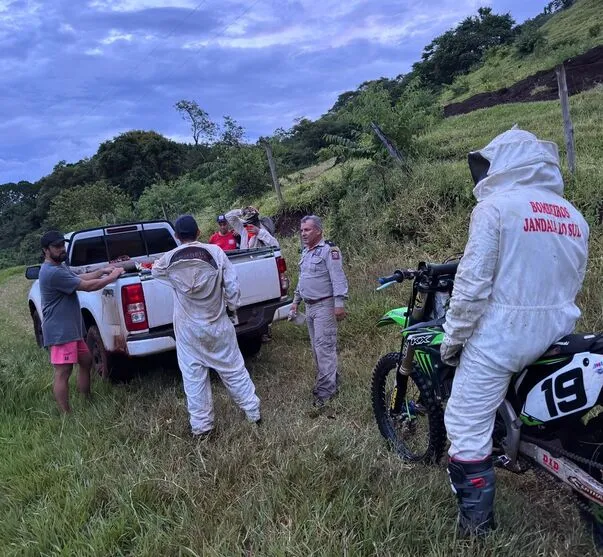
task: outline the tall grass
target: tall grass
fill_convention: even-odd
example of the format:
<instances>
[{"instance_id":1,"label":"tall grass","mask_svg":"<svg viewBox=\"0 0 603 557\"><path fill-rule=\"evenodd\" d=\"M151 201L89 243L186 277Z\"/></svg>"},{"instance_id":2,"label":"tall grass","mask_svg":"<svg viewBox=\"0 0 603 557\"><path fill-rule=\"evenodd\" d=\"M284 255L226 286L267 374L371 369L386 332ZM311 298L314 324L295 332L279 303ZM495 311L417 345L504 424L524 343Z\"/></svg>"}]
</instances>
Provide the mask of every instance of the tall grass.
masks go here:
<instances>
[{"instance_id":1,"label":"tall grass","mask_svg":"<svg viewBox=\"0 0 603 557\"><path fill-rule=\"evenodd\" d=\"M379 355L398 346L395 331L378 334L373 328L374 318L385 308L399 302L395 293L386 298L373 293L367 282L381 267L350 261L348 268L353 288L349 320L341 329L341 358L344 384L334 418L307 416L313 372L306 332L287 323L274 326L274 340L249 366L263 404L264 423L259 433L250 429L219 383L214 384L218 435L205 443L190 439L180 379L173 365L146 361L146 372L125 385L93 384L95 402L89 406L74 396L74 415L63 419L57 415L50 391L51 372L46 352L35 348L25 302L28 283L20 277L11 277L0 286L0 384L4 401L0 408L0 549L2 555L270 555L519 555L593 555L593 548L569 499L529 473L523 476L499 475L498 531L482 543L461 540L455 537L455 507L443 467L407 467L384 447L372 418L368 393L370 370ZM296 243L288 240L284 250L290 257L295 253Z\"/></svg>"}]
</instances>

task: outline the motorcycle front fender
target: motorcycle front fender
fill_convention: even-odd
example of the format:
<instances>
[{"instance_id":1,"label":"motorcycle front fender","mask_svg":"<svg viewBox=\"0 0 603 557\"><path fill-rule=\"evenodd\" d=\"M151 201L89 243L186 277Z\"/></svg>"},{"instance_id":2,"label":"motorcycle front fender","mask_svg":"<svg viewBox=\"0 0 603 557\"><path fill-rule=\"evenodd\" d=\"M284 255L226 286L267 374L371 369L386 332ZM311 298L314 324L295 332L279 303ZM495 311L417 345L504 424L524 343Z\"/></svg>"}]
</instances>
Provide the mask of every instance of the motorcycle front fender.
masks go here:
<instances>
[{"instance_id":1,"label":"motorcycle front fender","mask_svg":"<svg viewBox=\"0 0 603 557\"><path fill-rule=\"evenodd\" d=\"M377 327L382 327L388 325L396 324L404 328L407 326L408 320L408 307L402 307L400 308L392 309L381 317L377 323Z\"/></svg>"}]
</instances>

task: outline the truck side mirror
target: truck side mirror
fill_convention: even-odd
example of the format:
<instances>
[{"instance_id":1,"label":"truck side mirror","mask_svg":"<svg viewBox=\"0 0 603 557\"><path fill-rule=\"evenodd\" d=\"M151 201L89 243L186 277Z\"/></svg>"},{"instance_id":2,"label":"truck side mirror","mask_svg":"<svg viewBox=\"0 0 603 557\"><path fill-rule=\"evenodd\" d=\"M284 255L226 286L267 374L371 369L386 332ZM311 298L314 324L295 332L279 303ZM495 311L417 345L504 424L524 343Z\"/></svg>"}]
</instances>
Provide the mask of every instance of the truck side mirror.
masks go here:
<instances>
[{"instance_id":1,"label":"truck side mirror","mask_svg":"<svg viewBox=\"0 0 603 557\"><path fill-rule=\"evenodd\" d=\"M39 274L41 266L39 265L36 265L32 266L28 266L25 271L25 277L30 280L36 280L39 278Z\"/></svg>"}]
</instances>

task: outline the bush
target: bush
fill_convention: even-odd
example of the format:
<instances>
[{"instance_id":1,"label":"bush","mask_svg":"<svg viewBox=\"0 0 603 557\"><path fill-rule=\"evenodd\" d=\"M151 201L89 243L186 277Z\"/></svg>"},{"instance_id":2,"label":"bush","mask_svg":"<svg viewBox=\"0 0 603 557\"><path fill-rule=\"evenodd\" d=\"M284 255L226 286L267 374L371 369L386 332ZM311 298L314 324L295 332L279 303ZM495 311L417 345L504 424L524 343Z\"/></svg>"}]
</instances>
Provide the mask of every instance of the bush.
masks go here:
<instances>
[{"instance_id":1,"label":"bush","mask_svg":"<svg viewBox=\"0 0 603 557\"><path fill-rule=\"evenodd\" d=\"M182 214L194 214L206 204L207 196L204 185L191 179L187 175L172 182L162 181L154 184L145 190L136 204L136 211L139 218L143 220L164 219L173 220Z\"/></svg>"},{"instance_id":2,"label":"bush","mask_svg":"<svg viewBox=\"0 0 603 557\"><path fill-rule=\"evenodd\" d=\"M452 84L449 85L448 88L454 95L456 97L464 94L468 92L470 88L469 79L465 76L461 76L454 79Z\"/></svg>"},{"instance_id":3,"label":"bush","mask_svg":"<svg viewBox=\"0 0 603 557\"><path fill-rule=\"evenodd\" d=\"M65 232L73 230L93 227L130 221L134 218L132 202L129 196L117 187L110 185L103 181L86 185L73 187L62 191L52 199L48 216L48 225Z\"/></svg>"},{"instance_id":4,"label":"bush","mask_svg":"<svg viewBox=\"0 0 603 557\"><path fill-rule=\"evenodd\" d=\"M596 24L590 27L589 26L588 33L589 37L594 38L598 37L600 33L601 29L601 25L600 24Z\"/></svg>"},{"instance_id":5,"label":"bush","mask_svg":"<svg viewBox=\"0 0 603 557\"><path fill-rule=\"evenodd\" d=\"M533 24L532 25L524 26L521 32L515 41L515 46L518 53L523 56L530 54L538 48L543 46L547 41L537 25Z\"/></svg>"}]
</instances>

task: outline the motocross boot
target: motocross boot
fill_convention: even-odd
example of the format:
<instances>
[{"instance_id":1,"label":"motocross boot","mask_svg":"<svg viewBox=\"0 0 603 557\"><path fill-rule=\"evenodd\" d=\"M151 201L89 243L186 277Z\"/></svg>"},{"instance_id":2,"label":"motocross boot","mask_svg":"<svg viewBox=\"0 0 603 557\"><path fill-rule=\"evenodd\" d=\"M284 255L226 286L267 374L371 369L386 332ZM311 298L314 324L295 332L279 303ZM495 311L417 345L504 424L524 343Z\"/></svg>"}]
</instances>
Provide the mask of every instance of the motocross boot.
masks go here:
<instances>
[{"instance_id":1,"label":"motocross boot","mask_svg":"<svg viewBox=\"0 0 603 557\"><path fill-rule=\"evenodd\" d=\"M482 536L495 528L493 507L495 492L495 475L491 457L484 460L475 462L462 462L450 460L448 464L448 469L452 490L457 496L459 512L458 519L458 527L460 535L464 537L472 535Z\"/></svg>"}]
</instances>

